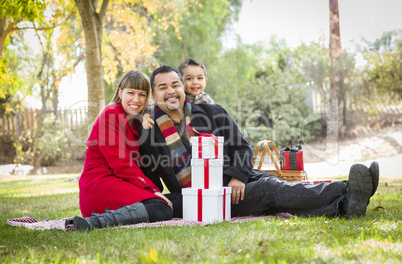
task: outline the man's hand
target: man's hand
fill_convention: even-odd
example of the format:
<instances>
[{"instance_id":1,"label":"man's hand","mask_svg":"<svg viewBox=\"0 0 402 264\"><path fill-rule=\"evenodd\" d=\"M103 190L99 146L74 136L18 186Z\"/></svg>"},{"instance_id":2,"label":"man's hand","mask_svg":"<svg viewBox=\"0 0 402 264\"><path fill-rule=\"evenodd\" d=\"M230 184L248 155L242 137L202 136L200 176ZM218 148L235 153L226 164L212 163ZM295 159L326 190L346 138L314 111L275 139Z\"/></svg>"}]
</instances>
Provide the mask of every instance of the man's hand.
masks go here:
<instances>
[{"instance_id":1,"label":"man's hand","mask_svg":"<svg viewBox=\"0 0 402 264\"><path fill-rule=\"evenodd\" d=\"M172 209L173 211L173 206L171 201L160 192L155 192L154 194L160 197L168 203L168 204Z\"/></svg>"},{"instance_id":2,"label":"man's hand","mask_svg":"<svg viewBox=\"0 0 402 264\"><path fill-rule=\"evenodd\" d=\"M232 192L231 197L232 204L238 204L241 199L241 202L244 198L245 192L245 183L241 181L236 178L232 177L232 178L228 184L229 185L227 186L232 188Z\"/></svg>"}]
</instances>

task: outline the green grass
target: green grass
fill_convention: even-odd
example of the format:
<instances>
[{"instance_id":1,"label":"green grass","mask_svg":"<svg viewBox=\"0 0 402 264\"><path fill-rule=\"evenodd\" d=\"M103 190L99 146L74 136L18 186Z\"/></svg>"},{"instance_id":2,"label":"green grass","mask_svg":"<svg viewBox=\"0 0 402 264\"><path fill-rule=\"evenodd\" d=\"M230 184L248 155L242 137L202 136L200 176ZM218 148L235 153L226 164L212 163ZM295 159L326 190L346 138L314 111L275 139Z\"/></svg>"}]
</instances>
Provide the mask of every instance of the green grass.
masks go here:
<instances>
[{"instance_id":1,"label":"green grass","mask_svg":"<svg viewBox=\"0 0 402 264\"><path fill-rule=\"evenodd\" d=\"M80 214L78 202L78 183L70 180L77 176L73 174L70 178L29 176L12 182L12 177L0 178L0 263L153 263L156 259L158 263L336 263L399 263L402 258L402 180L382 180L377 193L371 200L366 217L352 219L319 217L313 218L272 219L243 223L223 223L202 227L198 226L127 229L120 228L99 230L88 232L65 232L58 230L39 231L5 225L7 219L31 216L38 220L59 219Z\"/></svg>"}]
</instances>

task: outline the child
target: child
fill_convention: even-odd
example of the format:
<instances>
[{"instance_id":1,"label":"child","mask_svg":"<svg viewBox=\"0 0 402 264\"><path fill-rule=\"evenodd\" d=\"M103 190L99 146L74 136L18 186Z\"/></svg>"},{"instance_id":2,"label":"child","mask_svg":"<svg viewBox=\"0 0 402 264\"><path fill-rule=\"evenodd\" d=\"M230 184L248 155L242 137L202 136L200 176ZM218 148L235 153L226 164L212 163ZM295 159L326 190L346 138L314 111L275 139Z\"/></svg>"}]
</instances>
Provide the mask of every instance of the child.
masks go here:
<instances>
[{"instance_id":1,"label":"child","mask_svg":"<svg viewBox=\"0 0 402 264\"><path fill-rule=\"evenodd\" d=\"M207 104L215 104L214 100L206 93L204 91L206 86L207 80L207 76L206 69L204 64L192 58L190 58L185 61L179 65L178 70L181 74L187 98L193 103L196 104L206 103ZM152 113L153 105L149 105L147 109L143 116L143 129L150 129L155 122L152 120L150 112Z\"/></svg>"},{"instance_id":2,"label":"child","mask_svg":"<svg viewBox=\"0 0 402 264\"><path fill-rule=\"evenodd\" d=\"M206 93L204 92L207 82L207 76L206 69L203 63L191 58L190 58L179 65L178 69L183 79L186 94L192 103L198 104L203 103L211 104L215 104L214 100Z\"/></svg>"}]
</instances>

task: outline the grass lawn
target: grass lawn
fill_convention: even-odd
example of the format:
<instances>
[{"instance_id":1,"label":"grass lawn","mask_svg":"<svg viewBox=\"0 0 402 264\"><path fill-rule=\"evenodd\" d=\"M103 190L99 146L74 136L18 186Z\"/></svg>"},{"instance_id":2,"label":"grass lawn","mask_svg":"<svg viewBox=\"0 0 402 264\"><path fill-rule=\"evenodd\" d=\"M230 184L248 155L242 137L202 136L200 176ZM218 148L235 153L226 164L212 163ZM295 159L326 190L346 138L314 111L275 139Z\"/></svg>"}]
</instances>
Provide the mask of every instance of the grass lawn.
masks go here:
<instances>
[{"instance_id":1,"label":"grass lawn","mask_svg":"<svg viewBox=\"0 0 402 264\"><path fill-rule=\"evenodd\" d=\"M242 223L223 223L206 226L166 227L138 229L125 229L121 228L98 230L91 232L80 232L53 230L39 231L5 225L7 219L30 216L38 220L55 219L79 215L78 190L78 182L72 181L77 175L63 177L55 176L28 176L19 178L7 177L0 178L0 263L179 263L183 262L200 263L400 263L402 258L402 179L380 179L380 185L376 195L372 198L365 217L349 219L320 217L312 218L273 219Z\"/></svg>"}]
</instances>

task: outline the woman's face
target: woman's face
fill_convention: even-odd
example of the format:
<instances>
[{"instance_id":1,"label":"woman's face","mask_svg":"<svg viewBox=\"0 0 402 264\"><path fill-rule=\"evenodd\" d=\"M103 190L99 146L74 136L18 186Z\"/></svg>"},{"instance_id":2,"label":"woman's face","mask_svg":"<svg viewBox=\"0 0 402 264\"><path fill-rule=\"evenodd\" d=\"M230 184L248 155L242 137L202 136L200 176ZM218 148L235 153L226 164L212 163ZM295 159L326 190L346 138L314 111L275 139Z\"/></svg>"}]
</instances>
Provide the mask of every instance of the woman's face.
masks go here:
<instances>
[{"instance_id":1,"label":"woman's face","mask_svg":"<svg viewBox=\"0 0 402 264\"><path fill-rule=\"evenodd\" d=\"M119 96L121 100L122 105L127 115L136 115L140 113L146 107L147 95L148 95L146 91L133 89L134 88L126 88L122 89L119 89Z\"/></svg>"}]
</instances>

